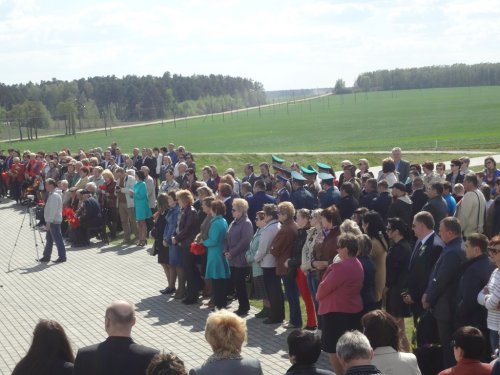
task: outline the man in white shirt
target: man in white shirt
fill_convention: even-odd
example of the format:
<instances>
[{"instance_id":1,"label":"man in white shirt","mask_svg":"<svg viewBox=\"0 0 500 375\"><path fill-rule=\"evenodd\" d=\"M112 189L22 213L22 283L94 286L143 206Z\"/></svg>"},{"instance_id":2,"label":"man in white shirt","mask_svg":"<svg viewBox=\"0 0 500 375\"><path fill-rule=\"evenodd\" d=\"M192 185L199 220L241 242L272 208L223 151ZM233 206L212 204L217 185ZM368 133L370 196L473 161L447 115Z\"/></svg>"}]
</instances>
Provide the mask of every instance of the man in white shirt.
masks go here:
<instances>
[{"instance_id":1,"label":"man in white shirt","mask_svg":"<svg viewBox=\"0 0 500 375\"><path fill-rule=\"evenodd\" d=\"M53 262L58 263L66 262L66 252L61 232L62 214L62 208L63 208L61 195L55 192L57 185L55 181L49 178L45 182L45 188L48 194L48 196L44 210L44 216L46 224L46 242L43 257L38 260L41 262L49 262L51 256L53 244L55 242L58 252L58 259Z\"/></svg>"}]
</instances>

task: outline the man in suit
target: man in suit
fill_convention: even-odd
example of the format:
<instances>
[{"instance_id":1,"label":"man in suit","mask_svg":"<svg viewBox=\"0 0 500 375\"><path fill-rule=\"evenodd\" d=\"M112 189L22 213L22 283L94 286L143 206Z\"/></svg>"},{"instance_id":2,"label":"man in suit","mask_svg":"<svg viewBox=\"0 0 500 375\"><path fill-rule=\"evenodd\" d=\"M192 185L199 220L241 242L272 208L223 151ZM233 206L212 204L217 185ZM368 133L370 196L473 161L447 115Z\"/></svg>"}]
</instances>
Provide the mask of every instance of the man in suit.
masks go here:
<instances>
[{"instance_id":1,"label":"man in suit","mask_svg":"<svg viewBox=\"0 0 500 375\"><path fill-rule=\"evenodd\" d=\"M79 350L75 359L74 370L74 375L86 375L90 374L97 375L127 375L144 374L151 360L158 352L158 350L137 344L132 340L131 335L132 328L135 324L136 320L133 304L126 301L115 301L106 309L105 318L105 327L108 337L104 342L83 348Z\"/></svg>"},{"instance_id":2,"label":"man in suit","mask_svg":"<svg viewBox=\"0 0 500 375\"><path fill-rule=\"evenodd\" d=\"M374 208L374 203L377 199L379 195L378 196L377 187L377 181L375 178L371 178L366 181L366 182L361 195L360 202L359 202L361 207L365 207L369 209L369 210L373 210Z\"/></svg>"},{"instance_id":3,"label":"man in suit","mask_svg":"<svg viewBox=\"0 0 500 375\"><path fill-rule=\"evenodd\" d=\"M142 165L142 156L140 155L140 151L138 148L134 148L133 150L133 154L132 158L133 164L136 170L140 170L140 169Z\"/></svg>"},{"instance_id":4,"label":"man in suit","mask_svg":"<svg viewBox=\"0 0 500 375\"><path fill-rule=\"evenodd\" d=\"M339 210L340 215L342 220L350 219L354 212L359 206L358 202L354 196L354 188L352 182L344 182L340 189L341 198L336 205Z\"/></svg>"},{"instance_id":5,"label":"man in suit","mask_svg":"<svg viewBox=\"0 0 500 375\"><path fill-rule=\"evenodd\" d=\"M421 300L424 293L427 287L430 274L434 266L442 251L444 244L440 238L434 231L435 224L432 215L428 212L424 211L416 214L413 220L413 230L417 240L412 253L408 269L408 275L406 285L406 290L403 296L403 301L409 305L413 315L414 325L417 326L418 319L424 311Z\"/></svg>"},{"instance_id":6,"label":"man in suit","mask_svg":"<svg viewBox=\"0 0 500 375\"><path fill-rule=\"evenodd\" d=\"M252 187L253 187L255 182L258 178L255 174L253 164L249 163L246 163L244 167L244 172L245 176L242 178L242 182L249 182Z\"/></svg>"},{"instance_id":7,"label":"man in suit","mask_svg":"<svg viewBox=\"0 0 500 375\"><path fill-rule=\"evenodd\" d=\"M398 171L399 177L399 181L405 183L409 175L410 165L411 164L407 161L402 159L402 153L401 148L397 147L396 147L392 149L392 157L394 161L396 168L397 173Z\"/></svg>"},{"instance_id":8,"label":"man in suit","mask_svg":"<svg viewBox=\"0 0 500 375\"><path fill-rule=\"evenodd\" d=\"M457 275L460 273L461 265L465 258L465 254L462 248L462 229L459 220L453 217L446 217L441 222L439 226L439 234L445 245L443 251L435 265L431 273L426 291L422 297L422 305L424 309L430 309L436 321L440 342L443 349L443 364L444 368L452 367L455 363L451 345L451 338L453 331L453 323L455 314L456 298L458 286L458 280Z\"/></svg>"}]
</instances>

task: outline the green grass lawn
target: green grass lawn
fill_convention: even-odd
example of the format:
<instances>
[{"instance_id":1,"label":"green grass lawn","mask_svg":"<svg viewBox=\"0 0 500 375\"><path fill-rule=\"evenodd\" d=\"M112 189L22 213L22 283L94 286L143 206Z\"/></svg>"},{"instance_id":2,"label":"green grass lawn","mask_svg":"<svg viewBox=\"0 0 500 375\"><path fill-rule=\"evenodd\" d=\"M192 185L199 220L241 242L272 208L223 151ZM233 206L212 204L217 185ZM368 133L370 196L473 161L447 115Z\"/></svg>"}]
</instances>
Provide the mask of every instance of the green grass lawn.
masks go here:
<instances>
[{"instance_id":1,"label":"green grass lawn","mask_svg":"<svg viewBox=\"0 0 500 375\"><path fill-rule=\"evenodd\" d=\"M438 149L497 149L500 132L500 87L459 88L415 90L377 92L330 96L303 102L294 102L257 109L180 121L136 128L115 129L105 137L104 132L82 134L77 136L55 137L33 141L11 143L15 148L37 150L52 150L68 147L72 150L82 147L108 146L112 140L116 140L124 151L129 152L133 147L161 146L171 142L184 145L194 153L219 152L250 153L254 152L353 151L388 150L397 144L405 149L422 150L434 149L437 143Z\"/></svg>"}]
</instances>

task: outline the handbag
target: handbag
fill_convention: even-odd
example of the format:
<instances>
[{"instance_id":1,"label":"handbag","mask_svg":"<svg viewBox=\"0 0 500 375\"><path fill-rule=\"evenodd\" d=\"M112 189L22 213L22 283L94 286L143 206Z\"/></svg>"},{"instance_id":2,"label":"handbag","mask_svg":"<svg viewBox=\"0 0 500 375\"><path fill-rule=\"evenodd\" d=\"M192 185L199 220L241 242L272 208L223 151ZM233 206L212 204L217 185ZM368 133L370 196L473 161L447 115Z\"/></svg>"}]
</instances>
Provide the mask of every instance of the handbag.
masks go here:
<instances>
[{"instance_id":1,"label":"handbag","mask_svg":"<svg viewBox=\"0 0 500 375\"><path fill-rule=\"evenodd\" d=\"M205 246L199 243L193 242L192 242L189 250L192 254L197 255L201 255L205 254L207 249L206 248Z\"/></svg>"}]
</instances>

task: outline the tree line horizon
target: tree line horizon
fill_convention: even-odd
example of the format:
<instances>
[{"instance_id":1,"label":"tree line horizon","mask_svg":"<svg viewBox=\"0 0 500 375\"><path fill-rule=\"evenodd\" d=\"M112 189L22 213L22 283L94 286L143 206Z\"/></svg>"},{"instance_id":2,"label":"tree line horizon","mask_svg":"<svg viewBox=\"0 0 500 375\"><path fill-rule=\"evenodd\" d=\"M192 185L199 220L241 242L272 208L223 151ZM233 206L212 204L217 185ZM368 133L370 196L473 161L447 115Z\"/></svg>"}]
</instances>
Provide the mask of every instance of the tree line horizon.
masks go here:
<instances>
[{"instance_id":1,"label":"tree line horizon","mask_svg":"<svg viewBox=\"0 0 500 375\"><path fill-rule=\"evenodd\" d=\"M55 79L33 83L8 85L0 83L0 124L7 123L18 130L21 140L23 136L22 128L26 128L26 138L30 139L37 138L39 129L62 128L66 134L76 134L76 129L104 127L117 121L124 122L142 121L208 114L245 108L264 104L276 95L270 96L268 100L262 83L247 78L218 75L200 75L184 76L165 72L162 77L128 75L121 78L114 76L98 76L65 81ZM346 87L344 79L338 79L330 92L337 94L345 94L355 92L477 86L500 85L500 63L482 63L473 65L459 64L440 66L372 71L359 74L352 87ZM277 90L285 96L292 97L297 92L306 95L307 89L297 90Z\"/></svg>"}]
</instances>

